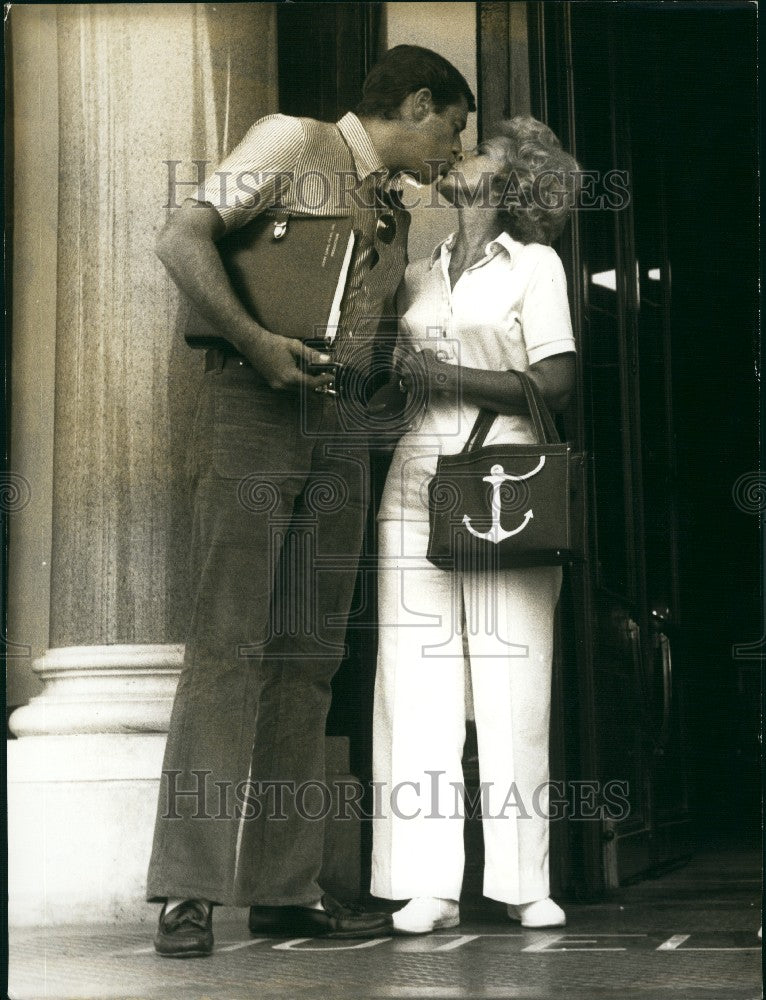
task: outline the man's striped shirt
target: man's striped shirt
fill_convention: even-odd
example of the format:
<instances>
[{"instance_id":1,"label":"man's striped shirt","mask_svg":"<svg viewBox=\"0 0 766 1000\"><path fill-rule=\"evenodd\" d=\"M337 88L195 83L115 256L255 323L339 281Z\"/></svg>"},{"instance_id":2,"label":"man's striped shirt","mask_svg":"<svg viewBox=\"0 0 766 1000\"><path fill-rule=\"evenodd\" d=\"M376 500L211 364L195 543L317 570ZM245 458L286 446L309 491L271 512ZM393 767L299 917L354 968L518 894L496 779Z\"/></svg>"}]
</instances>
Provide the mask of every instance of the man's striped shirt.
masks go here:
<instances>
[{"instance_id":1,"label":"man's striped shirt","mask_svg":"<svg viewBox=\"0 0 766 1000\"><path fill-rule=\"evenodd\" d=\"M228 231L239 228L267 210L279 210L294 216L352 217L356 236L354 260L342 306L337 344L339 356L352 349L356 365L367 366L369 350L381 317L392 315L394 296L405 271L409 214L399 209L376 207L375 195L389 174L358 117L349 111L337 124L276 114L262 118L252 126L240 144L223 161L205 185L204 198L217 209ZM375 237L381 212L390 212L396 223L396 234L388 245Z\"/></svg>"}]
</instances>

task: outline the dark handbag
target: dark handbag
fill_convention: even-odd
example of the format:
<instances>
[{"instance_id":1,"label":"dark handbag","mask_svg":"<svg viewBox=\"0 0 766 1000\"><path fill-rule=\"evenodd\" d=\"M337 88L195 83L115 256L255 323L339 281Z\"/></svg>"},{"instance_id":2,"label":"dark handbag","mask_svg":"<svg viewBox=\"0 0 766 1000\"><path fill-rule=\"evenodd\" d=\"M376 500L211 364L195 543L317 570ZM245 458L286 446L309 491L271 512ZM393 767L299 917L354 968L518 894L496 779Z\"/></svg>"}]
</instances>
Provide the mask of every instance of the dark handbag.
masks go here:
<instances>
[{"instance_id":1,"label":"dark handbag","mask_svg":"<svg viewBox=\"0 0 766 1000\"><path fill-rule=\"evenodd\" d=\"M516 372L522 384L538 443L530 444L499 443L484 447L484 442L498 414L482 409L460 454L439 456L436 473L429 485L429 513L430 529L427 559L439 568L479 569L559 565L583 559L585 542L584 505L586 453L574 452L570 443L561 442L546 402L534 382L524 373Z\"/></svg>"}]
</instances>

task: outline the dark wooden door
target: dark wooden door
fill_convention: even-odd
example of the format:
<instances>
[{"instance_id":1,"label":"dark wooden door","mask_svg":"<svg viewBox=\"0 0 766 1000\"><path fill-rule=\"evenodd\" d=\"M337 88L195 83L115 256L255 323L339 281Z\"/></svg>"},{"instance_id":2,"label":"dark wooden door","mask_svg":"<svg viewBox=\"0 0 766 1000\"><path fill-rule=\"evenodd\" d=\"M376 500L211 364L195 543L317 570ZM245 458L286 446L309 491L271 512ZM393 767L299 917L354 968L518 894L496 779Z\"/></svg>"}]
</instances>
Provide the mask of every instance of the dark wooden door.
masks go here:
<instances>
[{"instance_id":1,"label":"dark wooden door","mask_svg":"<svg viewBox=\"0 0 766 1000\"><path fill-rule=\"evenodd\" d=\"M642 16L602 4L573 4L545 18L547 78L559 85L548 94L549 116L560 118L581 165L593 178L593 193L578 214L578 242L573 256L572 281L581 287L582 384L584 442L593 456L591 507L591 557L586 580L591 618L582 628L589 652L579 665L589 673L587 689L592 692L588 758L602 787L615 781L626 802L624 814L605 812L601 820L601 861L604 886L620 884L684 856L689 850L690 817L685 761L684 666L673 653L680 618L677 529L678 482L676 477L672 384L671 272L666 233L667 210L661 149L653 140L646 93L662 92L662 64L653 42L642 47ZM639 66L637 53L652 53Z\"/></svg>"},{"instance_id":2,"label":"dark wooden door","mask_svg":"<svg viewBox=\"0 0 766 1000\"><path fill-rule=\"evenodd\" d=\"M364 3L291 2L277 4L279 99L280 111L285 114L310 117L326 121L335 121L359 103L363 80L378 56L382 4L376 2Z\"/></svg>"}]
</instances>

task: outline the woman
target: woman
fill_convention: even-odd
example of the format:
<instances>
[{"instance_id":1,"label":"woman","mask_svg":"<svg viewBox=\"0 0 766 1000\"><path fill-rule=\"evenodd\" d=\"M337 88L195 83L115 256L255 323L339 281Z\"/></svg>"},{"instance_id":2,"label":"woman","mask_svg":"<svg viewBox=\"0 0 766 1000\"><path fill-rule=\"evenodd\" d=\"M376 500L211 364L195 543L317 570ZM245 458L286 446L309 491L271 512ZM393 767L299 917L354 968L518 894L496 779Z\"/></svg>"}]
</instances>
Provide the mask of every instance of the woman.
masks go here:
<instances>
[{"instance_id":1,"label":"woman","mask_svg":"<svg viewBox=\"0 0 766 1000\"><path fill-rule=\"evenodd\" d=\"M571 208L576 164L545 125L526 116L504 123L496 136L462 159L436 186L459 211L459 229L428 258L409 265L400 310L399 358L418 357L418 365L404 365L403 388L427 387L422 423L400 439L393 456L379 511L379 648L374 711L374 778L380 790L374 823L372 894L410 902L393 915L399 933L422 933L457 925L464 860L461 798L466 692L472 693L478 738L485 854L484 895L507 904L509 916L527 927L564 925L565 913L549 898L547 796L549 723L553 617L562 578L558 566L479 573L439 570L425 560L428 537L428 487L439 453L454 453L462 448L481 406L499 414L485 443L535 441L517 371L527 371L554 411L566 406L574 378L574 344L562 263L549 245L561 232Z\"/></svg>"}]
</instances>

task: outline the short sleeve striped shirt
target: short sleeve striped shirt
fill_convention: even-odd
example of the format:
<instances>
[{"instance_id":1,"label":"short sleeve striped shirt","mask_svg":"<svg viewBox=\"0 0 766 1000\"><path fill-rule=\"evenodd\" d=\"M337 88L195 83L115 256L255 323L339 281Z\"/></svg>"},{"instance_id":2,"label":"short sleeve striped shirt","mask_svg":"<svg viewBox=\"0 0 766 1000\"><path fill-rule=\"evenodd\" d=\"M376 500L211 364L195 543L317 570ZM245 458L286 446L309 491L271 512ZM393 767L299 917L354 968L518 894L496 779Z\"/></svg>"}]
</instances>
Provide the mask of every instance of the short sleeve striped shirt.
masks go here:
<instances>
[{"instance_id":1,"label":"short sleeve striped shirt","mask_svg":"<svg viewBox=\"0 0 766 1000\"><path fill-rule=\"evenodd\" d=\"M337 124L276 114L258 120L207 181L204 198L217 209L228 232L245 225L262 212L276 209L295 216L352 217L357 240L353 265L342 307L337 348L354 349L355 363L365 365L368 349L383 317L392 315L394 297L404 273L409 214L399 208L386 209L394 219L396 233L388 244L376 238L382 211L374 195L389 175L359 118L349 111Z\"/></svg>"}]
</instances>

